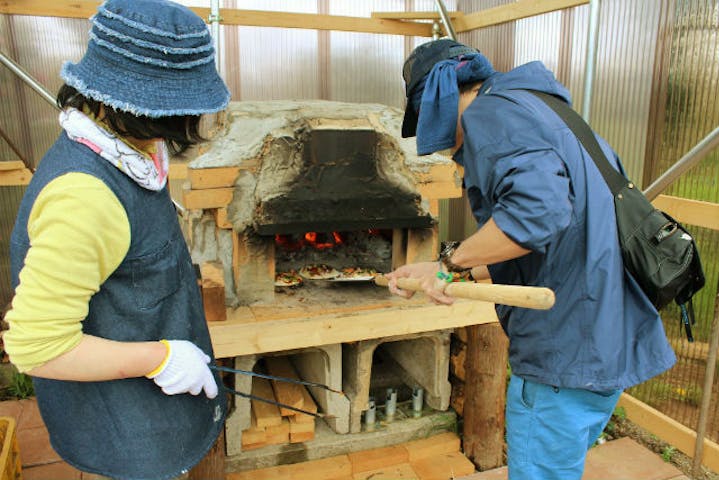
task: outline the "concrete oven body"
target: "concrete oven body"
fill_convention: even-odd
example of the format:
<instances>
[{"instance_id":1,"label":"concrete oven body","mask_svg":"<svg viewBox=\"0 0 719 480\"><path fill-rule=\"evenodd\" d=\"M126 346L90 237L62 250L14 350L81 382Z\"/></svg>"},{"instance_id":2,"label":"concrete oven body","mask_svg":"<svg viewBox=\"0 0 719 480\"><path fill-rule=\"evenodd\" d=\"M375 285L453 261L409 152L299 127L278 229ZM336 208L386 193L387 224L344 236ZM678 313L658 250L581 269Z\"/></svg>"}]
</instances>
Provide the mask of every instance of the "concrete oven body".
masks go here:
<instances>
[{"instance_id":1,"label":"concrete oven body","mask_svg":"<svg viewBox=\"0 0 719 480\"><path fill-rule=\"evenodd\" d=\"M325 313L335 308L360 310L388 302L388 292L367 282L337 284L307 281L297 289L275 288L275 274L319 263L334 267L361 266L385 273L407 262L434 260L438 251L438 200L461 196L461 172L450 158L439 155L416 157L414 139L400 138L401 111L380 105L312 101L304 102L231 102L221 127L189 165L190 190L185 192L186 218L194 263L215 262L223 266L227 307L259 312L281 307L278 311L289 312L315 304L326 306ZM288 355L302 379L323 383L346 393L346 397L313 388L309 389L320 410L331 415L326 424L337 434L362 432L362 415L374 390L381 388L374 365L390 368L403 385L422 387L426 405L437 410L448 409L451 386L448 381L450 329L378 338L364 338L360 341L235 356L234 366L251 371L264 356ZM227 453L231 456L243 451L241 432L251 425L250 401L237 397L226 427ZM244 374L235 376L235 389L250 392L252 379Z\"/></svg>"}]
</instances>

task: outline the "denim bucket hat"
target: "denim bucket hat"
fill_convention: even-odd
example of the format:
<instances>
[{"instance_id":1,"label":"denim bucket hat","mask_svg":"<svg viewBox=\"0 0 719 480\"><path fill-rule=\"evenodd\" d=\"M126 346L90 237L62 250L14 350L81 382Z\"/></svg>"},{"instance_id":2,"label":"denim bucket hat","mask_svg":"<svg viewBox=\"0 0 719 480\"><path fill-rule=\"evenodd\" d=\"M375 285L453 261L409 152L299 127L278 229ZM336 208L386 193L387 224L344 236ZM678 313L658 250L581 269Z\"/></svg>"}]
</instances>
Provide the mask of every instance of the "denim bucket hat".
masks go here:
<instances>
[{"instance_id":1,"label":"denim bucket hat","mask_svg":"<svg viewBox=\"0 0 719 480\"><path fill-rule=\"evenodd\" d=\"M197 115L223 110L229 102L230 94L225 84L216 71L214 49L209 31L204 21L188 8L166 0L108 0L99 7L97 12L91 19L88 48L79 63L65 62L60 75L64 81L84 95L111 107L134 115L155 118L168 116Z\"/></svg>"},{"instance_id":2,"label":"denim bucket hat","mask_svg":"<svg viewBox=\"0 0 719 480\"><path fill-rule=\"evenodd\" d=\"M450 39L440 39L419 45L407 58L403 66L403 76L405 84L407 101L402 127L402 138L415 137L418 120L418 113L415 109L410 99L421 85L436 63L463 55L479 54L478 50Z\"/></svg>"}]
</instances>

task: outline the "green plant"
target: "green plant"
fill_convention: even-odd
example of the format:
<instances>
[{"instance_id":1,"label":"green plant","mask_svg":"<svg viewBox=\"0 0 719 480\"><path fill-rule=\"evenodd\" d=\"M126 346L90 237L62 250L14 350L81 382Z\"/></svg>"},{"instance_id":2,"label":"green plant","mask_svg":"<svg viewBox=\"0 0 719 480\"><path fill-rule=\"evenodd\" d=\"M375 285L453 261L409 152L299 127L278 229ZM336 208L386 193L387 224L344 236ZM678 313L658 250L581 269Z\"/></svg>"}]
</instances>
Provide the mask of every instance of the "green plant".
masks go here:
<instances>
[{"instance_id":1,"label":"green plant","mask_svg":"<svg viewBox=\"0 0 719 480\"><path fill-rule=\"evenodd\" d=\"M613 414L617 419L622 420L626 420L626 412L624 408L625 407L618 407L614 410Z\"/></svg>"},{"instance_id":2,"label":"green plant","mask_svg":"<svg viewBox=\"0 0 719 480\"><path fill-rule=\"evenodd\" d=\"M671 446L667 446L662 449L661 458L666 462L670 462L674 453L675 453L676 449L675 447Z\"/></svg>"},{"instance_id":3,"label":"green plant","mask_svg":"<svg viewBox=\"0 0 719 480\"><path fill-rule=\"evenodd\" d=\"M19 399L23 399L28 398L34 395L34 389L32 379L28 375L17 372L12 376L8 389L8 394Z\"/></svg>"}]
</instances>

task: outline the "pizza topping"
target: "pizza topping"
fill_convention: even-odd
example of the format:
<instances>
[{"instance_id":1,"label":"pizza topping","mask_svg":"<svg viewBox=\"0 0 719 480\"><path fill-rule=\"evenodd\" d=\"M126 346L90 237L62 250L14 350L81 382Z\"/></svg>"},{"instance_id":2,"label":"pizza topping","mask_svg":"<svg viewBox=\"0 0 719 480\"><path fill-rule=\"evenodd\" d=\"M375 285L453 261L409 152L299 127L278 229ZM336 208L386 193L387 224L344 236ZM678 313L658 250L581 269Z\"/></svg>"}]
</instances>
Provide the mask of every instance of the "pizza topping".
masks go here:
<instances>
[{"instance_id":1,"label":"pizza topping","mask_svg":"<svg viewBox=\"0 0 719 480\"><path fill-rule=\"evenodd\" d=\"M363 278L361 279L369 278L373 278L377 274L376 270L371 268L355 267L346 267L341 270L341 277L351 279Z\"/></svg>"},{"instance_id":2,"label":"pizza topping","mask_svg":"<svg viewBox=\"0 0 719 480\"><path fill-rule=\"evenodd\" d=\"M275 286L285 287L292 286L300 286L303 282L302 278L295 270L291 270L288 272L283 272L275 274Z\"/></svg>"},{"instance_id":3,"label":"pizza topping","mask_svg":"<svg viewBox=\"0 0 719 480\"><path fill-rule=\"evenodd\" d=\"M307 279L329 279L337 277L339 273L336 269L328 265L322 264L316 264L312 265L308 265L302 268L299 273L301 276Z\"/></svg>"}]
</instances>

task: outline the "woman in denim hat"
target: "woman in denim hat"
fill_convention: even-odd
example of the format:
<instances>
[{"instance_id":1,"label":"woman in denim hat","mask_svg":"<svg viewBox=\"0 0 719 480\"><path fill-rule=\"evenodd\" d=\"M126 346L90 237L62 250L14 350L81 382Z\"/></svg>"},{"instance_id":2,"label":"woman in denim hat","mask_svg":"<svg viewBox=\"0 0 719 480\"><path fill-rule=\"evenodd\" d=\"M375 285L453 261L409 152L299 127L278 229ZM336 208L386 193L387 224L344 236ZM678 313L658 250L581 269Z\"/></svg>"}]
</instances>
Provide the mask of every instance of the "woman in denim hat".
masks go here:
<instances>
[{"instance_id":1,"label":"woman in denim hat","mask_svg":"<svg viewBox=\"0 0 719 480\"><path fill-rule=\"evenodd\" d=\"M21 203L11 239L12 276L15 293L4 342L13 364L33 377L38 403L54 449L64 460L80 470L120 479L168 479L184 474L209 451L223 427L227 404L218 375L211 370L213 354L194 271L167 186L168 152L179 153L202 140L199 131L200 115L224 110L231 96L215 68L215 54L206 24L186 7L164 0L110 0L100 6L92 21L87 50L80 62L64 64L61 75L65 82L58 95L62 133L41 161Z\"/></svg>"},{"instance_id":2,"label":"woman in denim hat","mask_svg":"<svg viewBox=\"0 0 719 480\"><path fill-rule=\"evenodd\" d=\"M451 272L476 278L491 278L494 283L551 287L557 300L551 310L535 310L497 305L498 318L509 339L509 361L512 373L507 392L506 423L508 470L510 480L578 480L582 477L586 452L605 428L622 390L642 382L670 368L676 361L657 312L632 277L624 272L617 233L613 197L593 161L563 121L533 92L543 92L570 104L569 92L541 62L530 62L507 72L495 72L489 60L476 50L448 39L419 45L405 62L404 77L407 88L407 103L402 136L416 136L419 155L451 148L455 161L464 167L463 183L479 228L473 235L442 250L441 261L406 265L387 275L392 293L407 297L412 293L397 289L397 277L420 278L429 297L437 303L450 304L454 300L444 293ZM608 144L597 136L606 157L621 172L621 162Z\"/></svg>"}]
</instances>

